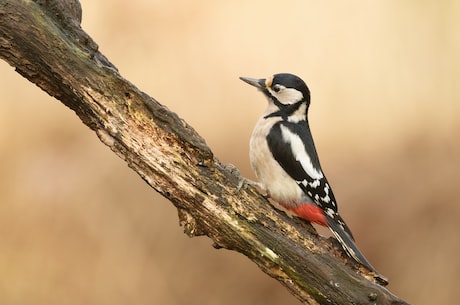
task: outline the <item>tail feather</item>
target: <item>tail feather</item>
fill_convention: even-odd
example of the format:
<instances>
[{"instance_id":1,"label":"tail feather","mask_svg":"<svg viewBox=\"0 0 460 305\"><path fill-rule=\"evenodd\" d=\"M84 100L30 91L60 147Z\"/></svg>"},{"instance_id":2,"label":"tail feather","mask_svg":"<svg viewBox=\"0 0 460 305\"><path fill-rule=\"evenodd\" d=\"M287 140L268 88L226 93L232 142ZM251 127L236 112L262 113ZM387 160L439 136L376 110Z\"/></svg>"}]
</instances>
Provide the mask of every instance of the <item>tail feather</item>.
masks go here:
<instances>
[{"instance_id":1,"label":"tail feather","mask_svg":"<svg viewBox=\"0 0 460 305\"><path fill-rule=\"evenodd\" d=\"M388 280L377 272L376 270L367 260L356 245L353 237L349 229L341 217L338 213L334 213L333 217L330 215L326 214L327 223L330 229L334 235L348 255L374 273L377 281L383 285L388 285Z\"/></svg>"}]
</instances>

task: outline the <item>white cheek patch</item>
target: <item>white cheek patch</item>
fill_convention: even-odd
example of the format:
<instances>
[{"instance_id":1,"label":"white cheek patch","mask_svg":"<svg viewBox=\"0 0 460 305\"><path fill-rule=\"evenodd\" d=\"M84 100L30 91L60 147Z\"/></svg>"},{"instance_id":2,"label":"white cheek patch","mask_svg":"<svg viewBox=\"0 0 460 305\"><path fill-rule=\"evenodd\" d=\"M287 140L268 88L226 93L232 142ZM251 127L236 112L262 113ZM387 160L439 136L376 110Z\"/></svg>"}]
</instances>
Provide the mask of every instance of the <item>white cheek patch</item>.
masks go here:
<instances>
[{"instance_id":1,"label":"white cheek patch","mask_svg":"<svg viewBox=\"0 0 460 305\"><path fill-rule=\"evenodd\" d=\"M310 157L306 151L305 146L299 136L293 133L285 126L281 125L281 131L283 139L286 143L291 145L291 150L295 158L302 166L302 167L309 176L314 179L320 179L324 177L321 171L316 169L313 165Z\"/></svg>"},{"instance_id":2,"label":"white cheek patch","mask_svg":"<svg viewBox=\"0 0 460 305\"><path fill-rule=\"evenodd\" d=\"M302 92L297 90L293 88L282 88L280 92L276 92L269 87L270 88L267 88L271 95L277 98L279 102L286 105L291 104L298 102L303 99L303 95Z\"/></svg>"},{"instance_id":3,"label":"white cheek patch","mask_svg":"<svg viewBox=\"0 0 460 305\"><path fill-rule=\"evenodd\" d=\"M285 104L290 104L295 103L303 99L303 95L302 92L292 88L287 88L279 92L279 101Z\"/></svg>"}]
</instances>

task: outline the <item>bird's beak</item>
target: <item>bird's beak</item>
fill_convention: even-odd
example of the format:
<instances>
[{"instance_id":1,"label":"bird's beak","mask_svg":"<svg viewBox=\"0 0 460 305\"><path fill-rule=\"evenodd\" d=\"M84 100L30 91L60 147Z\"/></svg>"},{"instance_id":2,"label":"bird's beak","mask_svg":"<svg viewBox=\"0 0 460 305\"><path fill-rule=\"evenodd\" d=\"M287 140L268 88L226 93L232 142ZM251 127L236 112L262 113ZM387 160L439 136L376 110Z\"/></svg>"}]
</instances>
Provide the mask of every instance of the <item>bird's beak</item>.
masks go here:
<instances>
[{"instance_id":1,"label":"bird's beak","mask_svg":"<svg viewBox=\"0 0 460 305\"><path fill-rule=\"evenodd\" d=\"M264 79L256 79L244 77L240 77L241 80L259 89L265 89L266 85L265 82L267 81Z\"/></svg>"}]
</instances>

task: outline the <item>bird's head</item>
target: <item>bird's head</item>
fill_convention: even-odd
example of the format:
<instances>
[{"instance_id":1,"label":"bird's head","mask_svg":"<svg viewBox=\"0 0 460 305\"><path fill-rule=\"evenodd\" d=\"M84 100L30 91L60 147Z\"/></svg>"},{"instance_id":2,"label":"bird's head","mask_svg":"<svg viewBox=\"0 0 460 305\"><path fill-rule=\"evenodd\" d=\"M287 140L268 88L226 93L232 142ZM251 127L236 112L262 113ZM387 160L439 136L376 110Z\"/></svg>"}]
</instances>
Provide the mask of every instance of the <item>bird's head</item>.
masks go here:
<instances>
[{"instance_id":1,"label":"bird's head","mask_svg":"<svg viewBox=\"0 0 460 305\"><path fill-rule=\"evenodd\" d=\"M280 108L300 102L305 102L308 108L310 101L310 92L306 84L302 79L295 75L287 73L279 73L265 79L257 79L242 77L240 79L262 91L268 98L271 101Z\"/></svg>"}]
</instances>

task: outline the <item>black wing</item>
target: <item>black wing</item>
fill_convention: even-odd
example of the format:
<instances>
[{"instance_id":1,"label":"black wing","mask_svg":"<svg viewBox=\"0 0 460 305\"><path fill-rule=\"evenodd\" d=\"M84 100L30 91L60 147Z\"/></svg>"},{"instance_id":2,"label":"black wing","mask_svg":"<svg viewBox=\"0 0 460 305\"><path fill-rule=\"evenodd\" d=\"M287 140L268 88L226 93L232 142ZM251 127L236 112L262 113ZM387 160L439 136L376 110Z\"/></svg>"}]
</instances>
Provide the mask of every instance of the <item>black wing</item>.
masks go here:
<instances>
[{"instance_id":1,"label":"black wing","mask_svg":"<svg viewBox=\"0 0 460 305\"><path fill-rule=\"evenodd\" d=\"M345 223L337 213L337 206L335 198L331 188L321 169L319 161L307 121L294 123L283 121L274 125L267 136L267 140L268 146L274 158L286 172L289 176L293 178L308 197L325 212L326 217L342 226L344 231L353 239L352 233Z\"/></svg>"},{"instance_id":2,"label":"black wing","mask_svg":"<svg viewBox=\"0 0 460 305\"><path fill-rule=\"evenodd\" d=\"M316 151L307 121L295 123L283 121L274 125L267 136L268 146L273 156L290 177L291 177L297 182L299 186L310 198L317 205L323 210L329 227L348 255L365 266L376 274L376 278L380 283L384 285L388 284L387 279L379 274L375 269L367 260L355 244L353 236L350 230L337 211L337 205L331 188L321 169Z\"/></svg>"},{"instance_id":3,"label":"black wing","mask_svg":"<svg viewBox=\"0 0 460 305\"><path fill-rule=\"evenodd\" d=\"M319 206L324 209L330 208L336 213L337 207L333 193L321 169L316 151L308 125L306 121L295 123L283 121L274 125L267 136L267 140L268 146L274 158L286 172L287 174L295 180L306 194Z\"/></svg>"}]
</instances>

